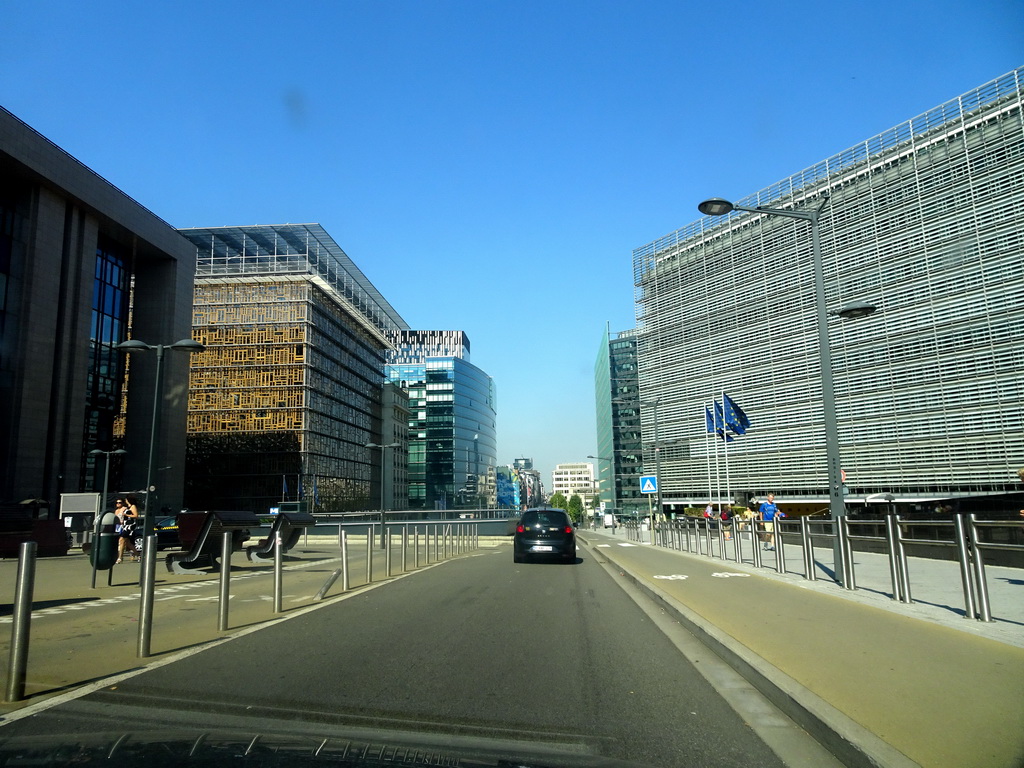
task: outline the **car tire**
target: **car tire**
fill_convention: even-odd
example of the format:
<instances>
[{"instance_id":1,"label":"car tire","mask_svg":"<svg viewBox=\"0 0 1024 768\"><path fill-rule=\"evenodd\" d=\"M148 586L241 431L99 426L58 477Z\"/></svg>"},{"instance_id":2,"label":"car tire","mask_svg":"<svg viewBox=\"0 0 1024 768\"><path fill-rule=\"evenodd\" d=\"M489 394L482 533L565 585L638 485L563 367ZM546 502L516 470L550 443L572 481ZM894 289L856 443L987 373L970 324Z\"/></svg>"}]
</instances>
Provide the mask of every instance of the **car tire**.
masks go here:
<instances>
[{"instance_id":1,"label":"car tire","mask_svg":"<svg viewBox=\"0 0 1024 768\"><path fill-rule=\"evenodd\" d=\"M514 563L522 563L523 561L523 556L518 553L514 552Z\"/></svg>"}]
</instances>

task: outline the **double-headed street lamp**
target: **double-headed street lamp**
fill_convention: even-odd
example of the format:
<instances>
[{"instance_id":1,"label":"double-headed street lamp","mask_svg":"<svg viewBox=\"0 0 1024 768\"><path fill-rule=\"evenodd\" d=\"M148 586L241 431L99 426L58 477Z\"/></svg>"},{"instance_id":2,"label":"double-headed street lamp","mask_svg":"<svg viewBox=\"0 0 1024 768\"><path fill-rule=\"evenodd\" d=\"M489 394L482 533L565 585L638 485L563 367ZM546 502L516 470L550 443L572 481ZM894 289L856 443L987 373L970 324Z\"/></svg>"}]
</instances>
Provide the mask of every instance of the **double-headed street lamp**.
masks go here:
<instances>
[{"instance_id":1,"label":"double-headed street lamp","mask_svg":"<svg viewBox=\"0 0 1024 768\"><path fill-rule=\"evenodd\" d=\"M140 658L149 657L155 584L155 571L157 550L154 534L155 514L153 477L155 469L156 447L159 435L162 393L163 389L163 361L165 350L169 349L191 353L204 351L205 347L189 337L168 345L152 345L136 339L128 340L115 346L118 350L126 353L156 351L156 362L154 392L146 482L145 515L143 521L143 549L140 573L140 606L137 654ZM221 567L228 567L225 562Z\"/></svg>"},{"instance_id":2,"label":"double-headed street lamp","mask_svg":"<svg viewBox=\"0 0 1024 768\"><path fill-rule=\"evenodd\" d=\"M155 515L151 500L154 494L153 476L155 471L156 449L160 427L161 403L163 388L163 361L165 350L175 350L189 353L202 352L206 347L190 338L181 340L169 345L152 345L136 339L131 339L116 345L115 349L126 353L156 351L156 364L152 415L146 481L145 515L143 522L144 541L154 533Z\"/></svg>"},{"instance_id":3,"label":"double-headed street lamp","mask_svg":"<svg viewBox=\"0 0 1024 768\"><path fill-rule=\"evenodd\" d=\"M396 442L387 444L366 443L365 447L373 449L377 449L381 450L381 488L380 493L381 497L380 508L381 530L381 549L385 549L385 541L386 537L385 526L385 473L387 453L387 449L392 448L400 447L402 443Z\"/></svg>"},{"instance_id":4,"label":"double-headed street lamp","mask_svg":"<svg viewBox=\"0 0 1024 768\"><path fill-rule=\"evenodd\" d=\"M822 257L820 244L819 225L821 214L830 199L827 195L817 209L809 211L798 211L761 207L744 207L720 198L711 198L700 203L697 207L700 212L709 216L719 216L726 215L734 210L795 219L807 222L811 227L814 270L815 304L825 430L825 441L830 515L835 522L836 534L834 541L835 563L835 575L840 584L846 584L842 566L841 545L838 531L842 517L846 515L840 460L834 387L827 322L829 312L826 307ZM855 303L834 313L844 318L858 318L871 314L876 308L868 303Z\"/></svg>"}]
</instances>

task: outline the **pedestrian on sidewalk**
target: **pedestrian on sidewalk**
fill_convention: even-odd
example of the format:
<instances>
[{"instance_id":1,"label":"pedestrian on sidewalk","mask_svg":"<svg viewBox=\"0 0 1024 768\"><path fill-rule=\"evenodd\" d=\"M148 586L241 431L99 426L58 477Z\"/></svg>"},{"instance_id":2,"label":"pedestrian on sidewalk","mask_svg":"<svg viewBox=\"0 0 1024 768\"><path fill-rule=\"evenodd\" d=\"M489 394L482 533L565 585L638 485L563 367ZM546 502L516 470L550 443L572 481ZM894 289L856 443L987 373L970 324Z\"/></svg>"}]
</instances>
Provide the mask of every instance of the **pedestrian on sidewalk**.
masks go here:
<instances>
[{"instance_id":1,"label":"pedestrian on sidewalk","mask_svg":"<svg viewBox=\"0 0 1024 768\"><path fill-rule=\"evenodd\" d=\"M758 515L763 524L765 533L765 537L764 550L774 550L774 526L776 517L784 517L784 514L779 511L778 506L774 503L775 496L771 493L767 495L767 500L760 505Z\"/></svg>"},{"instance_id":2,"label":"pedestrian on sidewalk","mask_svg":"<svg viewBox=\"0 0 1024 768\"><path fill-rule=\"evenodd\" d=\"M137 559L134 542L136 526L140 515L135 497L129 496L123 500L118 498L115 512L119 520L115 529L119 532L118 551L118 557L114 564L121 564L127 543L130 547L128 556L133 560Z\"/></svg>"},{"instance_id":3,"label":"pedestrian on sidewalk","mask_svg":"<svg viewBox=\"0 0 1024 768\"><path fill-rule=\"evenodd\" d=\"M725 540L728 541L732 539L732 518L733 518L730 505L726 504L721 509L719 516L720 521Z\"/></svg>"}]
</instances>

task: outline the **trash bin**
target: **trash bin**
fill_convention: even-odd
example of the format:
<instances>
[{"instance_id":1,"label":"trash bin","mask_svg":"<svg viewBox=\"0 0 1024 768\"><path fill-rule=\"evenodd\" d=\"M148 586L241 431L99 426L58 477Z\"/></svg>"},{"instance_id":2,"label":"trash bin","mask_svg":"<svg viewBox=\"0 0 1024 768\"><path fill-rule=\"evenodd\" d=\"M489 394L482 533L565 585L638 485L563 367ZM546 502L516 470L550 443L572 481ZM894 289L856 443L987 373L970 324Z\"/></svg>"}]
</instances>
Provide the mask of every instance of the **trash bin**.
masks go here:
<instances>
[{"instance_id":1,"label":"trash bin","mask_svg":"<svg viewBox=\"0 0 1024 768\"><path fill-rule=\"evenodd\" d=\"M97 570L107 570L111 568L117 559L119 534L115 532L116 515L109 512L103 514L99 529L99 541L94 543L89 552L90 564Z\"/></svg>"}]
</instances>

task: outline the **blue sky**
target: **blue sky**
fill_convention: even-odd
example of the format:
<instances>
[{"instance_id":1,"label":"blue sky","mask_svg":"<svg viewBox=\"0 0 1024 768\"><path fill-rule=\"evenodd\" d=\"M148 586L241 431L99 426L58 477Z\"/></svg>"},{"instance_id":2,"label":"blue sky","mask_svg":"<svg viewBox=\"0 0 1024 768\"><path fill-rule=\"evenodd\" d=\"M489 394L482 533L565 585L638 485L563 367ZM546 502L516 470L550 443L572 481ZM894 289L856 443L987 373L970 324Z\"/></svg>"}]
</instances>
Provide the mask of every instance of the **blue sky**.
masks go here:
<instances>
[{"instance_id":1,"label":"blue sky","mask_svg":"<svg viewBox=\"0 0 1024 768\"><path fill-rule=\"evenodd\" d=\"M275 2L35 2L5 3L0 31L0 104L176 227L320 222L414 328L465 330L473 343L472 361L496 378L500 463L531 455L543 472L596 452L592 370L606 321L616 331L634 326L631 251L698 218L696 203L709 196L742 197L1024 64L1024 3L1014 0L811 3L518 0Z\"/></svg>"}]
</instances>

